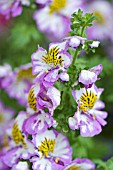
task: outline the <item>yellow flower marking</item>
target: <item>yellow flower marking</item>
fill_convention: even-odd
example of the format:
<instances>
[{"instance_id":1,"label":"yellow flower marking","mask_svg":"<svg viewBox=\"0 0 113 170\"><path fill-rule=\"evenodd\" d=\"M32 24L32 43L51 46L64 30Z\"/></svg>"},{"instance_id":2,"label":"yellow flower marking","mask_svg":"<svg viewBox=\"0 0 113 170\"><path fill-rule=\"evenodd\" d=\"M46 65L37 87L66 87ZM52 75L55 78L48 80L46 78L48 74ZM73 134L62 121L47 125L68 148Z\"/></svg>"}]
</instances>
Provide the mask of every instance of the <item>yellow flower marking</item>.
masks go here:
<instances>
[{"instance_id":1,"label":"yellow flower marking","mask_svg":"<svg viewBox=\"0 0 113 170\"><path fill-rule=\"evenodd\" d=\"M81 170L81 168L77 166L74 165L69 168L65 170Z\"/></svg>"},{"instance_id":2,"label":"yellow flower marking","mask_svg":"<svg viewBox=\"0 0 113 170\"><path fill-rule=\"evenodd\" d=\"M21 143L22 144L24 148L26 148L26 144L24 140L24 136L23 136L21 131L20 131L17 123L15 122L12 129L12 138L17 145Z\"/></svg>"},{"instance_id":3,"label":"yellow flower marking","mask_svg":"<svg viewBox=\"0 0 113 170\"><path fill-rule=\"evenodd\" d=\"M37 109L36 98L34 93L34 89L32 88L31 88L28 95L28 101L29 107L33 109L35 111L39 111Z\"/></svg>"},{"instance_id":4,"label":"yellow flower marking","mask_svg":"<svg viewBox=\"0 0 113 170\"><path fill-rule=\"evenodd\" d=\"M89 93L86 89L86 93L84 94L83 92L83 94L80 98L80 102L81 100L82 104L80 104L80 110L83 110L85 113L88 109L92 109L93 108L95 103L97 100L97 95L96 95L90 91Z\"/></svg>"},{"instance_id":5,"label":"yellow flower marking","mask_svg":"<svg viewBox=\"0 0 113 170\"><path fill-rule=\"evenodd\" d=\"M45 137L45 139L38 148L38 151L42 153L42 157L45 156L47 157L50 151L51 152L53 153L54 152L55 142L56 144L55 140L51 139L46 139Z\"/></svg>"},{"instance_id":6,"label":"yellow flower marking","mask_svg":"<svg viewBox=\"0 0 113 170\"><path fill-rule=\"evenodd\" d=\"M96 23L101 24L105 23L105 20L101 13L99 11L95 11L94 14L94 15L98 17L98 20L97 18Z\"/></svg>"},{"instance_id":7,"label":"yellow flower marking","mask_svg":"<svg viewBox=\"0 0 113 170\"><path fill-rule=\"evenodd\" d=\"M23 69L19 70L17 74L17 81L21 81L20 80L28 78L33 79L34 77L32 74L32 67L29 68L25 70L26 69Z\"/></svg>"},{"instance_id":8,"label":"yellow flower marking","mask_svg":"<svg viewBox=\"0 0 113 170\"><path fill-rule=\"evenodd\" d=\"M42 57L43 61L44 61L48 64L54 64L54 66L60 65L60 66L64 65L62 64L64 60L63 60L61 56L58 56L59 50L59 48L57 47L55 47L53 48L49 51L47 55Z\"/></svg>"},{"instance_id":9,"label":"yellow flower marking","mask_svg":"<svg viewBox=\"0 0 113 170\"><path fill-rule=\"evenodd\" d=\"M4 113L0 112L0 122L1 124L4 120L4 118L2 114Z\"/></svg>"},{"instance_id":10,"label":"yellow flower marking","mask_svg":"<svg viewBox=\"0 0 113 170\"><path fill-rule=\"evenodd\" d=\"M53 2L50 6L50 9L49 13L51 14L55 12L59 12L60 10L61 9L65 7L66 5L66 0L53 0Z\"/></svg>"}]
</instances>

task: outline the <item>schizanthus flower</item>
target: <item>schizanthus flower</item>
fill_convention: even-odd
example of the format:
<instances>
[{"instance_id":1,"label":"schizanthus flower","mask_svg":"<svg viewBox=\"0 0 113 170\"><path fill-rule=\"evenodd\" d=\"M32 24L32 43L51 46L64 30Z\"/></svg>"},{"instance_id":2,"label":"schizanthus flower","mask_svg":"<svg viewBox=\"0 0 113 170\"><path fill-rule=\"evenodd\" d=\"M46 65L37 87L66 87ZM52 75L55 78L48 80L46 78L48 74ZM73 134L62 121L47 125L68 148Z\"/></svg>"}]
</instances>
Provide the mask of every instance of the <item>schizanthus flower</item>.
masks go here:
<instances>
[{"instance_id":1,"label":"schizanthus flower","mask_svg":"<svg viewBox=\"0 0 113 170\"><path fill-rule=\"evenodd\" d=\"M47 34L48 38L51 39L60 39L64 37L70 30L70 18L72 13L76 11L76 10L82 6L82 1L68 0L51 0L51 2L49 3L47 2L44 7L39 10L35 12L34 17L35 20L38 28L39 28L39 30ZM37 1L40 3L40 1L38 0Z\"/></svg>"},{"instance_id":2,"label":"schizanthus flower","mask_svg":"<svg viewBox=\"0 0 113 170\"><path fill-rule=\"evenodd\" d=\"M62 134L52 130L48 131L48 130L43 133L39 135L37 133L34 137L33 135L33 142L36 148L36 155L32 157L31 161L33 164L33 170L51 170L55 169L58 170L62 169L65 164L69 164L71 162L72 156L72 150L66 137Z\"/></svg>"},{"instance_id":3,"label":"schizanthus flower","mask_svg":"<svg viewBox=\"0 0 113 170\"><path fill-rule=\"evenodd\" d=\"M54 87L53 86L48 88L45 88L42 84L41 86L38 82L37 84L33 85L30 90L28 96L28 106L27 111L32 114L33 113L37 112L38 110L42 110L46 108L47 108L49 113L52 115L53 115L54 111L59 104L60 106L60 91Z\"/></svg>"},{"instance_id":4,"label":"schizanthus flower","mask_svg":"<svg viewBox=\"0 0 113 170\"><path fill-rule=\"evenodd\" d=\"M87 88L88 88L92 86L99 78L97 78L97 77L102 70L102 65L100 64L88 70L82 70L79 75L78 81L82 83L86 89Z\"/></svg>"},{"instance_id":5,"label":"schizanthus flower","mask_svg":"<svg viewBox=\"0 0 113 170\"><path fill-rule=\"evenodd\" d=\"M22 65L20 68L16 69L12 72L7 75L1 80L1 84L2 88L6 91L11 98L14 98L18 100L19 104L24 105L28 104L27 103L27 94L32 85L32 84L34 77L32 74L32 69L31 64L25 64L27 65Z\"/></svg>"},{"instance_id":6,"label":"schizanthus flower","mask_svg":"<svg viewBox=\"0 0 113 170\"><path fill-rule=\"evenodd\" d=\"M27 116L26 112L21 111L16 118L9 129L8 128L6 132L8 136L9 138L10 136L10 140L8 144L9 148L7 152L2 156L3 161L7 166L11 167L16 164L19 160L19 159L23 159L26 160L30 158L30 157L34 155L34 146L31 141L32 140L29 140L27 135L25 134L23 134L23 124L25 120L26 120L28 115Z\"/></svg>"},{"instance_id":7,"label":"schizanthus flower","mask_svg":"<svg viewBox=\"0 0 113 170\"><path fill-rule=\"evenodd\" d=\"M100 94L102 93L103 89L97 88L94 84L91 88L85 89L87 88L82 88L79 90L73 90L72 94L78 105L78 107L77 111L74 116L69 118L69 126L72 130L79 129L80 129L80 134L83 136L93 136L99 134L102 130L101 126L102 126L106 125L106 121L104 120L107 116L107 112L103 111L101 111L99 110L104 108L104 104L103 102L99 100Z\"/></svg>"},{"instance_id":8,"label":"schizanthus flower","mask_svg":"<svg viewBox=\"0 0 113 170\"><path fill-rule=\"evenodd\" d=\"M67 48L67 43L65 42L61 42L63 43L52 43L50 44L48 53L47 54L46 50L40 47L38 47L38 49L33 55L32 53L33 75L37 75L35 79L36 82L43 82L44 86L51 86L59 79L61 79L63 81L68 81L69 79L69 77L66 72L66 67L67 69L70 65L72 60L72 58L69 53L66 52Z\"/></svg>"}]
</instances>

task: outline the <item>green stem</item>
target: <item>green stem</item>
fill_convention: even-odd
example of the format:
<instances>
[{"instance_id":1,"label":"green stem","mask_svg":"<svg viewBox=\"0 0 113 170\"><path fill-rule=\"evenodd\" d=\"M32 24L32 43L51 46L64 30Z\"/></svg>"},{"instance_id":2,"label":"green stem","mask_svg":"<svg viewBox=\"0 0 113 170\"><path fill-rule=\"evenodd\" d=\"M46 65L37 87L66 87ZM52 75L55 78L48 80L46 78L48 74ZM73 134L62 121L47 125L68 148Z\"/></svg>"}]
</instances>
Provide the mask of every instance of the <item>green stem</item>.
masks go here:
<instances>
[{"instance_id":1,"label":"green stem","mask_svg":"<svg viewBox=\"0 0 113 170\"><path fill-rule=\"evenodd\" d=\"M78 55L79 55L79 52L77 48L76 51L75 51L72 63L72 67L73 66L76 60ZM80 36L82 37L84 33L85 27L86 26L83 26L81 31L81 35Z\"/></svg>"},{"instance_id":2,"label":"green stem","mask_svg":"<svg viewBox=\"0 0 113 170\"><path fill-rule=\"evenodd\" d=\"M83 26L81 31L81 35L80 36L82 37L84 33L85 26Z\"/></svg>"},{"instance_id":3,"label":"green stem","mask_svg":"<svg viewBox=\"0 0 113 170\"><path fill-rule=\"evenodd\" d=\"M76 50L73 57L72 66L73 66L75 62L78 55L78 51L79 52L77 48Z\"/></svg>"}]
</instances>

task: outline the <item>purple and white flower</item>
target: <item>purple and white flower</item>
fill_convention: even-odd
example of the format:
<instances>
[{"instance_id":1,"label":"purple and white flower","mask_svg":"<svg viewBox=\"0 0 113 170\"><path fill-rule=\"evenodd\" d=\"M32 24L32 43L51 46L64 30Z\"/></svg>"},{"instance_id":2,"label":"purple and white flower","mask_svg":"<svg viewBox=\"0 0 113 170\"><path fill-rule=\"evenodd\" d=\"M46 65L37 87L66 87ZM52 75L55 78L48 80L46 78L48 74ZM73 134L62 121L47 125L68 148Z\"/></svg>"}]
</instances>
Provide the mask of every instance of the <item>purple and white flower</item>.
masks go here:
<instances>
[{"instance_id":1,"label":"purple and white flower","mask_svg":"<svg viewBox=\"0 0 113 170\"><path fill-rule=\"evenodd\" d=\"M40 82L41 79L43 78L43 79L45 86L49 86L54 84L59 78L63 81L67 81L69 80L69 76L67 74L65 69L69 67L72 61L72 58L70 54L66 52L67 48L67 43L65 42L61 42L63 43L51 43L49 47L49 51L47 54L46 50L40 47L38 47L38 49L33 55L32 53L33 75L37 75L35 79L35 81ZM61 73L58 72L60 71Z\"/></svg>"},{"instance_id":2,"label":"purple and white flower","mask_svg":"<svg viewBox=\"0 0 113 170\"><path fill-rule=\"evenodd\" d=\"M11 98L14 98L18 100L19 104L24 105L28 104L27 103L27 94L33 83L34 76L32 74L32 69L31 64L25 64L27 65L23 65L19 68L14 70L15 71L9 74L11 75L7 75L1 82L1 85L2 87L8 94Z\"/></svg>"},{"instance_id":3,"label":"purple and white flower","mask_svg":"<svg viewBox=\"0 0 113 170\"><path fill-rule=\"evenodd\" d=\"M68 120L69 126L72 130L79 129L80 129L80 134L83 136L93 136L99 134L102 130L101 126L104 126L108 123L104 120L107 116L107 112L103 111L100 111L100 109L104 108L104 104L103 102L99 100L100 94L102 93L103 89L99 88L99 90L94 84L91 88L85 89L87 88L82 88L79 90L73 90L72 94L78 105L78 107L77 111L74 116L69 118Z\"/></svg>"},{"instance_id":4,"label":"purple and white flower","mask_svg":"<svg viewBox=\"0 0 113 170\"><path fill-rule=\"evenodd\" d=\"M23 159L26 160L30 158L30 157L34 155L34 146L31 141L32 140L28 139L28 136L23 133L23 124L24 122L27 118L28 114L26 114L26 112L21 111L14 121L13 120L12 126L11 128L7 130L7 135L12 139L9 142L9 150L6 152L5 153L2 158L4 163L8 166L11 167L16 164L18 163L19 159Z\"/></svg>"},{"instance_id":5,"label":"purple and white flower","mask_svg":"<svg viewBox=\"0 0 113 170\"><path fill-rule=\"evenodd\" d=\"M86 87L84 88L88 88L92 86L99 78L96 77L100 74L100 73L102 70L102 65L100 64L88 70L82 70L79 75L78 82L80 82Z\"/></svg>"},{"instance_id":6,"label":"purple and white flower","mask_svg":"<svg viewBox=\"0 0 113 170\"><path fill-rule=\"evenodd\" d=\"M28 133L29 134L34 134L32 135L36 134L40 134L42 133L55 124L55 122L53 118L52 118L50 114L43 112L45 111L41 111L32 115L27 119L25 121L23 125L24 131Z\"/></svg>"},{"instance_id":7,"label":"purple and white flower","mask_svg":"<svg viewBox=\"0 0 113 170\"><path fill-rule=\"evenodd\" d=\"M97 0L89 2L86 6L86 11L88 12L92 12L90 13L94 12L92 13L100 19L98 19L96 20L94 26L90 27L88 30L88 37L92 39L98 38L96 39L102 40L111 39L113 41L112 31L113 25L112 17L113 15L113 10L112 6L108 1L102 0Z\"/></svg>"},{"instance_id":8,"label":"purple and white flower","mask_svg":"<svg viewBox=\"0 0 113 170\"><path fill-rule=\"evenodd\" d=\"M30 90L28 94L28 105L27 110L30 114L35 113L39 110L41 110L47 108L51 114L52 115L57 106L60 105L60 91L54 87L53 86L48 88L46 88L43 86L37 83L38 84L33 85Z\"/></svg>"},{"instance_id":9,"label":"purple and white flower","mask_svg":"<svg viewBox=\"0 0 113 170\"><path fill-rule=\"evenodd\" d=\"M1 0L0 3L0 14L5 15L8 20L11 16L14 17L15 17L21 14L22 12L22 5L24 5L28 6L30 3L30 1L28 0Z\"/></svg>"},{"instance_id":10,"label":"purple and white flower","mask_svg":"<svg viewBox=\"0 0 113 170\"><path fill-rule=\"evenodd\" d=\"M31 158L31 162L33 163L33 169L36 170L51 170L55 169L58 170L62 169L65 164L69 164L71 162L72 156L72 150L66 137L62 134L52 130L48 130L43 133L39 135L40 134L35 134L37 135L33 136L33 142L36 148L36 155Z\"/></svg>"},{"instance_id":11,"label":"purple and white flower","mask_svg":"<svg viewBox=\"0 0 113 170\"><path fill-rule=\"evenodd\" d=\"M42 8L39 10L35 12L34 17L35 20L38 28L39 28L39 30L47 34L49 39L56 39L58 40L64 37L70 30L70 20L71 14L77 10L77 9L82 7L82 1L68 0L52 0L51 3L46 3L46 5Z\"/></svg>"},{"instance_id":12,"label":"purple and white flower","mask_svg":"<svg viewBox=\"0 0 113 170\"><path fill-rule=\"evenodd\" d=\"M93 162L86 158L80 159L82 158L78 158L74 160L70 163L70 164L66 166L63 170L69 170L73 169L74 170L74 169L79 170L95 170L95 164Z\"/></svg>"}]
</instances>

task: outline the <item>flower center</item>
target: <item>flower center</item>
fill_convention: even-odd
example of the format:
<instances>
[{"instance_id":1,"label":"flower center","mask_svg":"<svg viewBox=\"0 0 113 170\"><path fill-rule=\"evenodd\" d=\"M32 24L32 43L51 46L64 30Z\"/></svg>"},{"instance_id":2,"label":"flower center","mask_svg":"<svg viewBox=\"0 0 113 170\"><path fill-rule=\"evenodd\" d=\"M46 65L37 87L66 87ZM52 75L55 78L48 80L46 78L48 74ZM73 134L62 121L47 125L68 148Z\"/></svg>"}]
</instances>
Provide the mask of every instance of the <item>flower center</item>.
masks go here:
<instances>
[{"instance_id":1,"label":"flower center","mask_svg":"<svg viewBox=\"0 0 113 170\"><path fill-rule=\"evenodd\" d=\"M50 6L50 9L49 13L51 14L55 12L59 12L60 10L61 9L65 7L66 5L66 0L53 0L53 2Z\"/></svg>"},{"instance_id":2,"label":"flower center","mask_svg":"<svg viewBox=\"0 0 113 170\"><path fill-rule=\"evenodd\" d=\"M38 148L38 151L42 153L42 157L45 156L47 157L49 154L49 152L53 152L52 153L54 152L55 143L56 143L54 139L46 139L45 137L45 139Z\"/></svg>"},{"instance_id":3,"label":"flower center","mask_svg":"<svg viewBox=\"0 0 113 170\"><path fill-rule=\"evenodd\" d=\"M29 107L33 109L35 111L37 111L37 105L36 98L34 93L34 89L32 88L31 88L28 95L28 101Z\"/></svg>"},{"instance_id":4,"label":"flower center","mask_svg":"<svg viewBox=\"0 0 113 170\"><path fill-rule=\"evenodd\" d=\"M82 93L84 94L80 97L80 102L81 100L82 104L80 104L80 109L84 111L85 113L88 109L92 109L93 108L95 103L97 100L97 95L96 95L90 91L89 93L86 89L86 94Z\"/></svg>"},{"instance_id":5,"label":"flower center","mask_svg":"<svg viewBox=\"0 0 113 170\"><path fill-rule=\"evenodd\" d=\"M61 56L58 56L59 50L59 48L57 47L55 47L51 49L50 50L46 56L42 56L44 57L42 59L48 64L53 64L55 66L60 65L60 66L64 65L62 64L64 60L63 60Z\"/></svg>"},{"instance_id":6,"label":"flower center","mask_svg":"<svg viewBox=\"0 0 113 170\"><path fill-rule=\"evenodd\" d=\"M105 20L101 13L99 11L95 11L94 14L94 15L98 17L98 20L97 18L96 23L101 24L105 23Z\"/></svg>"},{"instance_id":7,"label":"flower center","mask_svg":"<svg viewBox=\"0 0 113 170\"><path fill-rule=\"evenodd\" d=\"M17 123L14 123L12 130L12 137L14 141L17 145L21 143L22 144L24 148L26 148L26 144L24 140L24 136L23 136L21 131L20 131Z\"/></svg>"},{"instance_id":8,"label":"flower center","mask_svg":"<svg viewBox=\"0 0 113 170\"><path fill-rule=\"evenodd\" d=\"M33 79L34 77L32 74L32 67L29 68L25 70L24 69L20 70L19 71L17 75L17 81L21 81L20 80L28 78Z\"/></svg>"}]
</instances>

